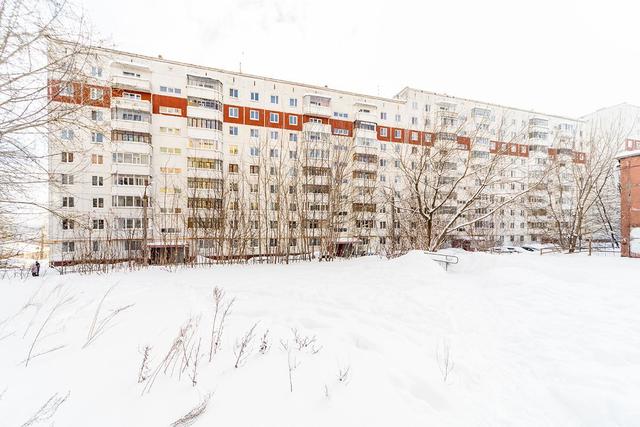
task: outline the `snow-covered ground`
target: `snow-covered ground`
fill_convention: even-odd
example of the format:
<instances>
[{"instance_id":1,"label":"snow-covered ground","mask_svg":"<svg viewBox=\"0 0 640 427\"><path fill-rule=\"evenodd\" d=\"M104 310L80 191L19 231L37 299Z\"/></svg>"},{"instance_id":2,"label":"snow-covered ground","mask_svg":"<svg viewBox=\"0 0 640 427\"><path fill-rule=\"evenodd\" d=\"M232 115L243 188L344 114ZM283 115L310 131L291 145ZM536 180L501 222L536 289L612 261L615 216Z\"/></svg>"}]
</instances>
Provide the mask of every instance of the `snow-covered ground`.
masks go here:
<instances>
[{"instance_id":1,"label":"snow-covered ground","mask_svg":"<svg viewBox=\"0 0 640 427\"><path fill-rule=\"evenodd\" d=\"M43 277L0 281L0 426L21 426L44 407L40 425L73 426L169 426L209 398L206 412L195 421L196 426L522 426L631 426L640 424L640 264L638 260L580 255L472 254L457 252L461 262L446 272L424 254L415 252L393 260L370 257L346 261L284 265L223 266L169 271L161 268L104 275L57 275L50 271ZM220 348L209 363L214 287L225 289L227 301L236 298L224 327ZM181 346L170 363L161 365L180 329L191 319L193 327L186 332L189 364L180 374L185 352ZM256 323L250 354L236 369L236 343ZM145 345L151 347L145 382L138 383ZM191 379L197 342L201 342L195 387ZM98 336L85 346L94 318ZM258 351L266 329L270 348L265 352ZM309 345L295 344L293 329L301 341L317 339Z\"/></svg>"}]
</instances>

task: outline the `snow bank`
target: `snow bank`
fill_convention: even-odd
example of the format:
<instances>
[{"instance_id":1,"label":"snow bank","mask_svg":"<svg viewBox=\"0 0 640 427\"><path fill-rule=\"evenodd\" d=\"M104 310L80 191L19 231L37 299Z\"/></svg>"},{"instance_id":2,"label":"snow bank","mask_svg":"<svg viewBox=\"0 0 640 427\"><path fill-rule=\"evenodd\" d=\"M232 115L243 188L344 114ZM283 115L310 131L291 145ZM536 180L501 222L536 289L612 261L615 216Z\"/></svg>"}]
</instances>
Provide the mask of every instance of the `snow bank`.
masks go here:
<instances>
[{"instance_id":1,"label":"snow bank","mask_svg":"<svg viewBox=\"0 0 640 427\"><path fill-rule=\"evenodd\" d=\"M637 398L640 392L640 289L637 285L640 265L636 260L575 255L525 256L457 253L461 261L446 272L421 251L391 260L369 257L347 261L298 263L290 265L217 266L209 268L168 270L161 268L105 275L69 275L0 281L0 425L23 425L50 397L70 395L46 423L64 426L168 426L211 395L207 410L194 425L326 426L523 425L635 425L640 416ZM138 382L144 346L151 346L150 370L159 365L180 330L190 318L195 325L194 342L201 338L201 354L195 386L187 373L160 373L149 392L143 392L149 381ZM213 306L212 291L217 286L236 299L224 330L220 351L208 362ZM235 344L257 322L252 353L236 370ZM107 322L103 332L87 346L87 337L101 301L109 289L97 318L98 324L119 308L128 307ZM308 347L297 348L292 328L300 338L315 339ZM260 354L260 338L268 330L270 349ZM33 358L25 368L25 360L34 341ZM292 388L288 377L293 361ZM72 299L54 310L56 303Z\"/></svg>"}]
</instances>

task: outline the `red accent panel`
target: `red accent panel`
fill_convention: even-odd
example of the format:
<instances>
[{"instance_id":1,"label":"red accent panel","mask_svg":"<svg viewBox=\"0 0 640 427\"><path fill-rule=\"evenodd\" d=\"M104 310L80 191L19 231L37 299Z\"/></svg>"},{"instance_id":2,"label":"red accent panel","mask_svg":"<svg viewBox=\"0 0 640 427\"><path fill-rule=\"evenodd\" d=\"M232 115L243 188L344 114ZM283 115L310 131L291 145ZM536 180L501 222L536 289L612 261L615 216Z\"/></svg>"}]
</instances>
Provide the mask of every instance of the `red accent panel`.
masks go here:
<instances>
[{"instance_id":1,"label":"red accent panel","mask_svg":"<svg viewBox=\"0 0 640 427\"><path fill-rule=\"evenodd\" d=\"M283 119L285 120L284 124L284 128L289 130L300 131L302 130L302 119L303 119L302 115L289 113L284 113L285 118ZM293 117L291 116L297 117L297 125L291 125L289 122L289 117Z\"/></svg>"},{"instance_id":2,"label":"red accent panel","mask_svg":"<svg viewBox=\"0 0 640 427\"><path fill-rule=\"evenodd\" d=\"M177 115L160 113L160 107L166 107L177 108L181 109L180 117L187 117L187 99L163 95L153 94L152 99L152 108L153 114L161 114L171 116L175 116Z\"/></svg>"},{"instance_id":3,"label":"red accent panel","mask_svg":"<svg viewBox=\"0 0 640 427\"><path fill-rule=\"evenodd\" d=\"M63 86L66 83L59 80L49 80L48 90L49 98L53 101L106 108L110 107L111 92L110 87L97 85L85 84L78 82L71 82L73 89L73 96L66 96L61 93ZM103 98L96 100L92 100L90 96L91 88L102 89L103 93Z\"/></svg>"},{"instance_id":4,"label":"red accent panel","mask_svg":"<svg viewBox=\"0 0 640 427\"><path fill-rule=\"evenodd\" d=\"M471 139L468 137L461 136L457 136L457 143L459 148L469 151L471 147Z\"/></svg>"},{"instance_id":5,"label":"red accent panel","mask_svg":"<svg viewBox=\"0 0 640 427\"><path fill-rule=\"evenodd\" d=\"M429 146L433 146L435 139L435 133L426 132L422 132L422 141L424 145Z\"/></svg>"},{"instance_id":6,"label":"red accent panel","mask_svg":"<svg viewBox=\"0 0 640 427\"><path fill-rule=\"evenodd\" d=\"M323 124L329 124L329 119L325 117L322 117L305 115L303 117L303 123L306 123L310 121L310 118L319 119L320 119Z\"/></svg>"},{"instance_id":7,"label":"red accent panel","mask_svg":"<svg viewBox=\"0 0 640 427\"><path fill-rule=\"evenodd\" d=\"M391 128L391 140L394 142L404 142L404 138L405 130L401 128ZM396 131L399 130L400 132L400 136L398 137L396 137Z\"/></svg>"},{"instance_id":8,"label":"red accent panel","mask_svg":"<svg viewBox=\"0 0 640 427\"><path fill-rule=\"evenodd\" d=\"M352 137L353 135L354 123L350 121L346 121L337 119L329 119L329 125L330 123L332 130L332 134L335 128L336 129L345 129L348 131L348 135L343 135L345 136Z\"/></svg>"},{"instance_id":9,"label":"red accent panel","mask_svg":"<svg viewBox=\"0 0 640 427\"><path fill-rule=\"evenodd\" d=\"M268 110L264 110L264 117L265 125L266 127L275 128L283 128L284 126L284 113L275 111ZM277 122L271 122L271 116L272 112L278 116Z\"/></svg>"},{"instance_id":10,"label":"red accent panel","mask_svg":"<svg viewBox=\"0 0 640 427\"><path fill-rule=\"evenodd\" d=\"M248 107L244 107L244 115L240 116L245 118L243 124L257 126L261 126L261 127L265 126L265 110L261 109ZM251 119L251 111L258 111L258 119L256 120ZM239 121L235 123L240 123ZM238 107L241 108L243 107Z\"/></svg>"},{"instance_id":11,"label":"red accent panel","mask_svg":"<svg viewBox=\"0 0 640 427\"><path fill-rule=\"evenodd\" d=\"M391 137L390 138L391 130L389 127L383 126L378 126L377 129L377 139L383 141L390 141ZM382 129L386 129L386 136L382 135Z\"/></svg>"},{"instance_id":12,"label":"red accent panel","mask_svg":"<svg viewBox=\"0 0 640 427\"><path fill-rule=\"evenodd\" d=\"M230 123L243 124L244 122L244 107L237 106L233 105L226 105L226 103L223 107L223 121L226 122ZM238 108L238 117L230 117L229 113L229 109L232 107Z\"/></svg>"},{"instance_id":13,"label":"red accent panel","mask_svg":"<svg viewBox=\"0 0 640 427\"><path fill-rule=\"evenodd\" d=\"M405 139L407 143L417 145L421 145L421 132L414 130L405 130Z\"/></svg>"}]
</instances>

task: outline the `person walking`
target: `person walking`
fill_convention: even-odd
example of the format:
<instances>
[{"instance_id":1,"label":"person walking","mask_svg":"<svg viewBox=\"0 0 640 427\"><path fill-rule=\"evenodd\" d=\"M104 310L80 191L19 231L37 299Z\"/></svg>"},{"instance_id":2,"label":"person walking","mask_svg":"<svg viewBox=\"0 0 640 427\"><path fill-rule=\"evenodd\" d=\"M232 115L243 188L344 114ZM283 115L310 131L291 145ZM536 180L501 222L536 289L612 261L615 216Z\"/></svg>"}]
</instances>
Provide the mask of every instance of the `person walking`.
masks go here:
<instances>
[{"instance_id":1,"label":"person walking","mask_svg":"<svg viewBox=\"0 0 640 427\"><path fill-rule=\"evenodd\" d=\"M31 270L32 276L35 277L39 276L40 265L38 261L36 259L36 262L32 265Z\"/></svg>"}]
</instances>

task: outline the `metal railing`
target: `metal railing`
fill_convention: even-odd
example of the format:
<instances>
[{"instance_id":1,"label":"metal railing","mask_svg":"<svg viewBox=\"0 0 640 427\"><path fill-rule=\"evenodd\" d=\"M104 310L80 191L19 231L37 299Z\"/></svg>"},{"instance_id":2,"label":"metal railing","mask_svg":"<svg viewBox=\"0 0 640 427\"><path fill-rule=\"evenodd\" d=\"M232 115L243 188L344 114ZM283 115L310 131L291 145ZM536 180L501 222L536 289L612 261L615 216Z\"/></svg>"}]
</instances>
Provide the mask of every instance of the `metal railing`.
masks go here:
<instances>
[{"instance_id":1,"label":"metal railing","mask_svg":"<svg viewBox=\"0 0 640 427\"><path fill-rule=\"evenodd\" d=\"M434 252L424 251L425 254L430 256L432 260L437 262L444 266L445 271L447 271L450 264L458 264L459 260L458 256L453 255L445 254Z\"/></svg>"}]
</instances>

